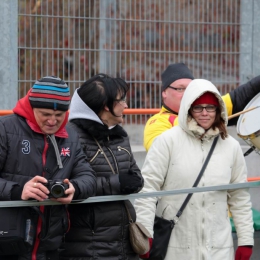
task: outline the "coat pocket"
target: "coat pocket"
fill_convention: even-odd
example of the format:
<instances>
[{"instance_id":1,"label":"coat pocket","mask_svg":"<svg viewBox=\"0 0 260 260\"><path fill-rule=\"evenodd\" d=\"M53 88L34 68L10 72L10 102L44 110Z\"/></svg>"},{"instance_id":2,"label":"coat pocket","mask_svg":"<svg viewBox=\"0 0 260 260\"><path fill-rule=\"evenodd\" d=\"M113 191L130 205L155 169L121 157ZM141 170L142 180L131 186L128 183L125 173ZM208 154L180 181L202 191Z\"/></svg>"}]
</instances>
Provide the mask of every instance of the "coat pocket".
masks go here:
<instances>
[{"instance_id":1,"label":"coat pocket","mask_svg":"<svg viewBox=\"0 0 260 260\"><path fill-rule=\"evenodd\" d=\"M69 223L67 211L65 206L51 206L46 211L44 215L45 219L44 220L45 222L43 226L44 227L40 234L40 243L39 250L40 252L44 251L48 251L55 250L59 247L66 232L67 232L69 227Z\"/></svg>"}]
</instances>

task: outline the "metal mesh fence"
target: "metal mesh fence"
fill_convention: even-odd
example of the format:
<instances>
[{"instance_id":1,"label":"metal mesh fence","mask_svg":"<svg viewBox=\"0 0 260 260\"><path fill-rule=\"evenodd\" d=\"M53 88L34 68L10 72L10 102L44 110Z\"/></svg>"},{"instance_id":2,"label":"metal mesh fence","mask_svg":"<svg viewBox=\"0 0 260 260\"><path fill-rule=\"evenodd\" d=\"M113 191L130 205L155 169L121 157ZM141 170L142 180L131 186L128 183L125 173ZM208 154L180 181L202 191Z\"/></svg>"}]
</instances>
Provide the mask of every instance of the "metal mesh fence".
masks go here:
<instances>
[{"instance_id":1,"label":"metal mesh fence","mask_svg":"<svg viewBox=\"0 0 260 260\"><path fill-rule=\"evenodd\" d=\"M221 93L225 93L238 86L239 82L240 6L239 0L130 0L19 0L19 37L18 41L19 69L19 97L24 96L36 79L46 75L57 75L64 79L71 86L71 93L84 81L96 73L104 73L124 78L131 86L128 99L128 108L159 108L161 104L160 82L160 76L162 72L170 63L183 62L189 66L195 77L209 79L218 87ZM146 116L127 116L126 123L146 121Z\"/></svg>"}]
</instances>

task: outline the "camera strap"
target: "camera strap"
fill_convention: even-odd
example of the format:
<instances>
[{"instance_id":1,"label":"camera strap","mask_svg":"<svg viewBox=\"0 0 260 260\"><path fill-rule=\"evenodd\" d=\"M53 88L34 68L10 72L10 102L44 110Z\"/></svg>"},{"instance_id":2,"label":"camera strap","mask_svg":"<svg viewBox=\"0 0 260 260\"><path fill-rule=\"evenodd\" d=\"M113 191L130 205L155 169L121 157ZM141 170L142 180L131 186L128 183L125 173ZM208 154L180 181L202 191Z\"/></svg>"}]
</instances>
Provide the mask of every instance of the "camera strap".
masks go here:
<instances>
[{"instance_id":1,"label":"camera strap","mask_svg":"<svg viewBox=\"0 0 260 260\"><path fill-rule=\"evenodd\" d=\"M48 136L52 143L55 151L55 153L57 160L57 164L59 167L59 169L62 169L63 167L62 161L61 160L60 155L57 144L55 137L55 136L53 133L52 135L48 135Z\"/></svg>"},{"instance_id":2,"label":"camera strap","mask_svg":"<svg viewBox=\"0 0 260 260\"><path fill-rule=\"evenodd\" d=\"M205 170L212 155L219 137L219 135L214 138L214 139L209 152L200 171L192 187L197 187ZM183 211L187 205L193 194L194 193L189 193L186 197L184 201L176 215L173 221L175 222L175 224L177 223L179 219L183 212Z\"/></svg>"},{"instance_id":3,"label":"camera strap","mask_svg":"<svg viewBox=\"0 0 260 260\"><path fill-rule=\"evenodd\" d=\"M36 211L36 212L42 220L42 225L41 230L45 231L43 232L41 232L40 239L41 239L45 238L43 237L43 233L45 232L46 228L46 223L45 218L43 214L40 210L39 207L35 206L30 207L35 211Z\"/></svg>"}]
</instances>

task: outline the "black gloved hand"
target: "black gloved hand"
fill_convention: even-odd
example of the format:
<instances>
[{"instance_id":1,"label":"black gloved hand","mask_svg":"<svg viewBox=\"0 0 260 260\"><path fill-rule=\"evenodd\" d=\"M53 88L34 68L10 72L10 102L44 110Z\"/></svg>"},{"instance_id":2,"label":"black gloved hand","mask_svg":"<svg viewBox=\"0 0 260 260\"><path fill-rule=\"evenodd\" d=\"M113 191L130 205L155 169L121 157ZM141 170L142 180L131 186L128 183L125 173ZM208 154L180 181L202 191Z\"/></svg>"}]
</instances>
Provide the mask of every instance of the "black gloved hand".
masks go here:
<instances>
[{"instance_id":1,"label":"black gloved hand","mask_svg":"<svg viewBox=\"0 0 260 260\"><path fill-rule=\"evenodd\" d=\"M140 176L135 172L130 169L127 174L125 174L119 173L119 180L121 188L121 192L124 194L128 194L136 192L140 190L143 186L143 180L141 176Z\"/></svg>"}]
</instances>

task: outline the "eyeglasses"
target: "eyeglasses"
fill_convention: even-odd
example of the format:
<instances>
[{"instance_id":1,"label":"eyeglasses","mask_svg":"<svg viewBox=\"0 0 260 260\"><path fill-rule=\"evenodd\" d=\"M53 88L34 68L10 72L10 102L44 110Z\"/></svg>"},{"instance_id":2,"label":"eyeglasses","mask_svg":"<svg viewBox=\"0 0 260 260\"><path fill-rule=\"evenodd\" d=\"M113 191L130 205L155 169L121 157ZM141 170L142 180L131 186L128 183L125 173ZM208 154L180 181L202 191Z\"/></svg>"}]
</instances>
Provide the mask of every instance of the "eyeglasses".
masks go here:
<instances>
[{"instance_id":1,"label":"eyeglasses","mask_svg":"<svg viewBox=\"0 0 260 260\"><path fill-rule=\"evenodd\" d=\"M186 89L187 88L177 88L170 86L167 87L173 89L176 91L180 93L184 92Z\"/></svg>"},{"instance_id":2,"label":"eyeglasses","mask_svg":"<svg viewBox=\"0 0 260 260\"><path fill-rule=\"evenodd\" d=\"M126 97L124 97L120 99L115 99L115 102L117 102L121 104L126 103L127 103L127 101Z\"/></svg>"},{"instance_id":3,"label":"eyeglasses","mask_svg":"<svg viewBox=\"0 0 260 260\"><path fill-rule=\"evenodd\" d=\"M206 109L207 112L215 112L217 108L216 106L212 105L204 106L200 106L199 105L191 107L191 110L195 113L200 113L204 110L202 109Z\"/></svg>"}]
</instances>

